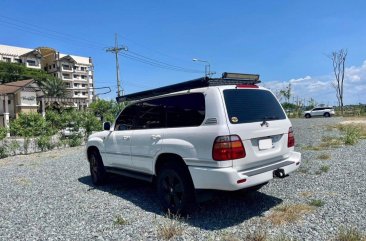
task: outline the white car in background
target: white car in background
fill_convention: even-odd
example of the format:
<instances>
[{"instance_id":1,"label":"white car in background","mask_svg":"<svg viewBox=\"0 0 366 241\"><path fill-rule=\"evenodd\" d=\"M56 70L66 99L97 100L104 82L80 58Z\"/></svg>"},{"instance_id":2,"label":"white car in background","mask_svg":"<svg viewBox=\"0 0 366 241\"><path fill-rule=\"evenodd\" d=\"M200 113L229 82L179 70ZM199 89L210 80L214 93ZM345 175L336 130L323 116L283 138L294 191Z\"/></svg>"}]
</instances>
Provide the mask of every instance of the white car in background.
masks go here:
<instances>
[{"instance_id":1,"label":"white car in background","mask_svg":"<svg viewBox=\"0 0 366 241\"><path fill-rule=\"evenodd\" d=\"M305 118L309 118L318 116L331 117L333 115L335 115L335 109L334 111L333 107L316 107L311 110L307 111L304 112L304 116Z\"/></svg>"}]
</instances>

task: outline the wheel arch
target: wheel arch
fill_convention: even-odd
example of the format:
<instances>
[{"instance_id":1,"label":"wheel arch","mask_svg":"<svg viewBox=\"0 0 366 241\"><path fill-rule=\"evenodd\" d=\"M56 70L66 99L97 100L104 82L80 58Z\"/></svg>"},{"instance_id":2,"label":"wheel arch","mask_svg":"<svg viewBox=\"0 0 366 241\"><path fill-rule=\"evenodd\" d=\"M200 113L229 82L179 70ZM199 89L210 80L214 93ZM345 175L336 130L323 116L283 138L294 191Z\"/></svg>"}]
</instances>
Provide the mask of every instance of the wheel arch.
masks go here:
<instances>
[{"instance_id":1,"label":"wheel arch","mask_svg":"<svg viewBox=\"0 0 366 241\"><path fill-rule=\"evenodd\" d=\"M89 146L87 149L87 158L89 162L89 160L90 154L94 152L97 152L100 156L100 152L97 146Z\"/></svg>"},{"instance_id":2,"label":"wheel arch","mask_svg":"<svg viewBox=\"0 0 366 241\"><path fill-rule=\"evenodd\" d=\"M189 172L188 168L185 162L181 156L177 154L173 153L161 153L156 159L156 160L154 164L154 172L155 176L157 175L162 166L164 166L164 164L172 162L175 162L179 165L184 166L187 170Z\"/></svg>"}]
</instances>

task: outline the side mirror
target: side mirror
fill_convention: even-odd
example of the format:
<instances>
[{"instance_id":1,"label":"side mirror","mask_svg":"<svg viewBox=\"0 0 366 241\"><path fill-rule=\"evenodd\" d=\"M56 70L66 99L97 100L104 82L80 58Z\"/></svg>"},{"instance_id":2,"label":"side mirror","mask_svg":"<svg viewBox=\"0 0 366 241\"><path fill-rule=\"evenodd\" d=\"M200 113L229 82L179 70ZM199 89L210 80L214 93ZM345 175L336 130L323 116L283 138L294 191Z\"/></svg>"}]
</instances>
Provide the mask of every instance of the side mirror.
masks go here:
<instances>
[{"instance_id":1,"label":"side mirror","mask_svg":"<svg viewBox=\"0 0 366 241\"><path fill-rule=\"evenodd\" d=\"M104 122L103 125L103 130L110 130L111 127L111 123L109 122Z\"/></svg>"}]
</instances>

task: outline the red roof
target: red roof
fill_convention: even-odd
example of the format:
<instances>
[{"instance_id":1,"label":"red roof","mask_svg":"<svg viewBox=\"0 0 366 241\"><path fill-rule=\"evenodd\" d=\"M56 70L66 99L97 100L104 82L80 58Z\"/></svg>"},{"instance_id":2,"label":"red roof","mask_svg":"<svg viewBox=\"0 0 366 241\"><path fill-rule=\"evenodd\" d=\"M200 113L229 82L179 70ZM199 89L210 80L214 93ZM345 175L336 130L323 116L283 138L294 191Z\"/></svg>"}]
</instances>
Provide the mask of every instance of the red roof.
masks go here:
<instances>
[{"instance_id":1,"label":"red roof","mask_svg":"<svg viewBox=\"0 0 366 241\"><path fill-rule=\"evenodd\" d=\"M13 94L19 91L25 87L33 83L35 81L32 79L27 79L29 80L24 80L18 81L2 84L0 86L0 94Z\"/></svg>"}]
</instances>

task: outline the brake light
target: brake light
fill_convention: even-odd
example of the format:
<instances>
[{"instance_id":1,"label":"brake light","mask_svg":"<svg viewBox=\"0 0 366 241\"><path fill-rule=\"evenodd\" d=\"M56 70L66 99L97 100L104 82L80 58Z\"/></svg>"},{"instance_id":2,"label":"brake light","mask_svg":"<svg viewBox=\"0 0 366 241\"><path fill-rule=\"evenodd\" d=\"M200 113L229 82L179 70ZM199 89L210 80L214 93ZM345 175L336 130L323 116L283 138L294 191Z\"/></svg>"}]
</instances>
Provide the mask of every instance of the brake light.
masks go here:
<instances>
[{"instance_id":1,"label":"brake light","mask_svg":"<svg viewBox=\"0 0 366 241\"><path fill-rule=\"evenodd\" d=\"M288 147L293 147L295 144L295 140L292 127L289 128L288 137Z\"/></svg>"},{"instance_id":2,"label":"brake light","mask_svg":"<svg viewBox=\"0 0 366 241\"><path fill-rule=\"evenodd\" d=\"M235 86L238 88L260 88L256 85L251 85L239 84Z\"/></svg>"},{"instance_id":3,"label":"brake light","mask_svg":"<svg viewBox=\"0 0 366 241\"><path fill-rule=\"evenodd\" d=\"M242 142L239 136L235 135L229 135L225 136L220 136L216 138L213 145L212 156L214 160L219 161L230 160L244 158L246 155L244 147Z\"/></svg>"}]
</instances>

